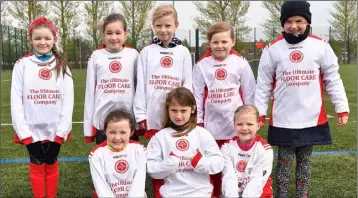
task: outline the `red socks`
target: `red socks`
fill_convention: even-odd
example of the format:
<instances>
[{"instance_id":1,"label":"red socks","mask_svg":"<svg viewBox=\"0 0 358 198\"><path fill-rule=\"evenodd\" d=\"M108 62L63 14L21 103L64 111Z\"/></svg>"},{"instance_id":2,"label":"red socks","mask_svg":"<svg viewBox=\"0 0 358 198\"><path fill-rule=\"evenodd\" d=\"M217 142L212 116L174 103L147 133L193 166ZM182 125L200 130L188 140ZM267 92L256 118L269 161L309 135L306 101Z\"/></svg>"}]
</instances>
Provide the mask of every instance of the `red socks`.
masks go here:
<instances>
[{"instance_id":1,"label":"red socks","mask_svg":"<svg viewBox=\"0 0 358 198\"><path fill-rule=\"evenodd\" d=\"M45 177L46 189L46 193L48 198L52 198L56 197L57 188L58 184L59 176L58 162L57 160L54 164L50 165L46 164L45 167Z\"/></svg>"},{"instance_id":2,"label":"red socks","mask_svg":"<svg viewBox=\"0 0 358 198\"><path fill-rule=\"evenodd\" d=\"M30 175L30 181L32 188L33 194L35 198L44 197L45 197L45 164L38 165L33 163L30 163L29 169Z\"/></svg>"}]
</instances>

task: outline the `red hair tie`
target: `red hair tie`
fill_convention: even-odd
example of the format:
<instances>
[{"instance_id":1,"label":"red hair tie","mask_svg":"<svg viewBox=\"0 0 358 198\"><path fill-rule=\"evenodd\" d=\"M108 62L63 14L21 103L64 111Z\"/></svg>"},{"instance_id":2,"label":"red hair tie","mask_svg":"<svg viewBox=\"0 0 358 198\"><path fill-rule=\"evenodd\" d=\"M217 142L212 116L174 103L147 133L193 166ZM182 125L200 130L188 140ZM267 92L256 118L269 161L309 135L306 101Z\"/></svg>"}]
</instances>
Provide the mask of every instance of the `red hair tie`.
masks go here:
<instances>
[{"instance_id":1,"label":"red hair tie","mask_svg":"<svg viewBox=\"0 0 358 198\"><path fill-rule=\"evenodd\" d=\"M39 18L38 18L31 23L29 27L29 36L30 38L32 34L32 30L39 24L44 24L50 28L56 40L56 28L54 24L49 20L45 17L41 17Z\"/></svg>"}]
</instances>

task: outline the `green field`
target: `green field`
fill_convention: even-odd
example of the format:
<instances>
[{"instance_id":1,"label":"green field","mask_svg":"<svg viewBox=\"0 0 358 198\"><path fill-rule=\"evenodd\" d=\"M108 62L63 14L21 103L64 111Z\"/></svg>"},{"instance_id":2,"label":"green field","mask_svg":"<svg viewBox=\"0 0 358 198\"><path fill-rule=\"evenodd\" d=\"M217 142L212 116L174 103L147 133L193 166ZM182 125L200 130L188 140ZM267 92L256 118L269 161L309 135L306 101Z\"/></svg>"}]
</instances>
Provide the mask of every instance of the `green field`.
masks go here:
<instances>
[{"instance_id":1,"label":"green field","mask_svg":"<svg viewBox=\"0 0 358 198\"><path fill-rule=\"evenodd\" d=\"M343 197L356 197L356 188L357 162L356 155L345 154L347 155L321 155L312 157L312 174L309 193L310 197L334 198ZM349 122L345 127L336 127L337 118L330 118L330 124L333 140L333 144L328 146L318 146L314 147L314 151L349 151L356 150L356 113L356 65L342 65L340 68L340 73L344 82L351 110ZM58 197L92 197L91 180L88 162L60 162L60 179L58 193ZM1 197L31 197L32 195L28 173L28 163L1 163ZM86 158L94 144L85 144L82 129L82 124L73 124L72 137L73 140L64 144L60 153L60 158L66 158L73 157ZM28 158L26 148L22 145L14 144L12 140L14 133L12 126L1 126L1 140L0 151L1 159L21 159ZM83 120L83 111L85 84L85 70L73 70L75 89L75 104L73 118L73 122L79 122ZM7 71L1 73L1 123L11 123L10 108L10 96L11 72ZM325 101L328 114L335 117L334 109L326 94ZM295 167L293 167L291 177L291 197L294 197L294 173ZM150 179L148 179L147 188L148 197L152 197ZM259 132L266 139L267 123Z\"/></svg>"}]
</instances>

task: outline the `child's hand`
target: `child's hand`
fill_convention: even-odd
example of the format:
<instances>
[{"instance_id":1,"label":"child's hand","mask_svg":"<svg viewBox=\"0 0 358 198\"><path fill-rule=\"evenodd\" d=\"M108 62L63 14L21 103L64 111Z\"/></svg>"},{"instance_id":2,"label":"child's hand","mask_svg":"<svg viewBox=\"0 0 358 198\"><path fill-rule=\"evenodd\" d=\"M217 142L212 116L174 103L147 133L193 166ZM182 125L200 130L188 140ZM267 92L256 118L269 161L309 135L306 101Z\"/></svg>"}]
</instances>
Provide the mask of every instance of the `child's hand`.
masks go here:
<instances>
[{"instance_id":1,"label":"child's hand","mask_svg":"<svg viewBox=\"0 0 358 198\"><path fill-rule=\"evenodd\" d=\"M147 128L146 120L144 120L138 123L139 125L139 130L146 130Z\"/></svg>"},{"instance_id":2,"label":"child's hand","mask_svg":"<svg viewBox=\"0 0 358 198\"><path fill-rule=\"evenodd\" d=\"M339 113L337 114L338 118L338 122L337 124L338 126L342 126L346 124L347 124L348 120L348 118L349 114L346 112L342 112L344 113Z\"/></svg>"},{"instance_id":3,"label":"child's hand","mask_svg":"<svg viewBox=\"0 0 358 198\"><path fill-rule=\"evenodd\" d=\"M259 120L260 127L263 127L265 122L266 116L261 116L260 115Z\"/></svg>"}]
</instances>

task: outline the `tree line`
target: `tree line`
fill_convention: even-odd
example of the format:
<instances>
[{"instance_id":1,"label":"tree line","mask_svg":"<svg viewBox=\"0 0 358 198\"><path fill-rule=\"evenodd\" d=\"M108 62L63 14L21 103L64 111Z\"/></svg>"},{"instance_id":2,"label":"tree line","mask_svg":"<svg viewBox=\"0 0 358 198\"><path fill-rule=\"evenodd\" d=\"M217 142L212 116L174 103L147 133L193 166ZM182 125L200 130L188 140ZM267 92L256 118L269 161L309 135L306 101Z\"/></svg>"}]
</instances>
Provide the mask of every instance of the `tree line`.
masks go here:
<instances>
[{"instance_id":1,"label":"tree line","mask_svg":"<svg viewBox=\"0 0 358 198\"><path fill-rule=\"evenodd\" d=\"M45 16L54 21L57 27L61 46L65 48L76 33L76 29L81 23L85 23L86 31L81 39L85 40L92 49L95 48L101 44L100 33L98 26L102 18L112 12L121 12L125 17L128 24L129 34L126 43L139 50L146 45L153 34L151 29L150 12L155 5L156 1L104 1L100 0L84 1L71 1L67 0L51 1L43 1L29 0L27 1L0 1L1 15L1 24L8 25L15 19L19 24L18 28L27 29L30 23L38 17ZM250 5L250 1L192 1L200 15L192 19L195 24L193 28L199 28L200 34L205 38L206 32L209 26L218 21L225 21L229 23L233 26L237 41L243 41L247 36L251 29L247 23L247 15ZM357 1L334 1L332 10L330 10L331 19L328 19L332 29L330 33L331 39L338 43L343 42L354 43L357 37ZM263 27L266 37L272 40L272 36L281 33L282 29L279 19L281 6L284 1L281 0L277 1L262 1L260 5L268 11L269 16L259 25ZM187 41L184 42L188 45Z\"/></svg>"}]
</instances>

